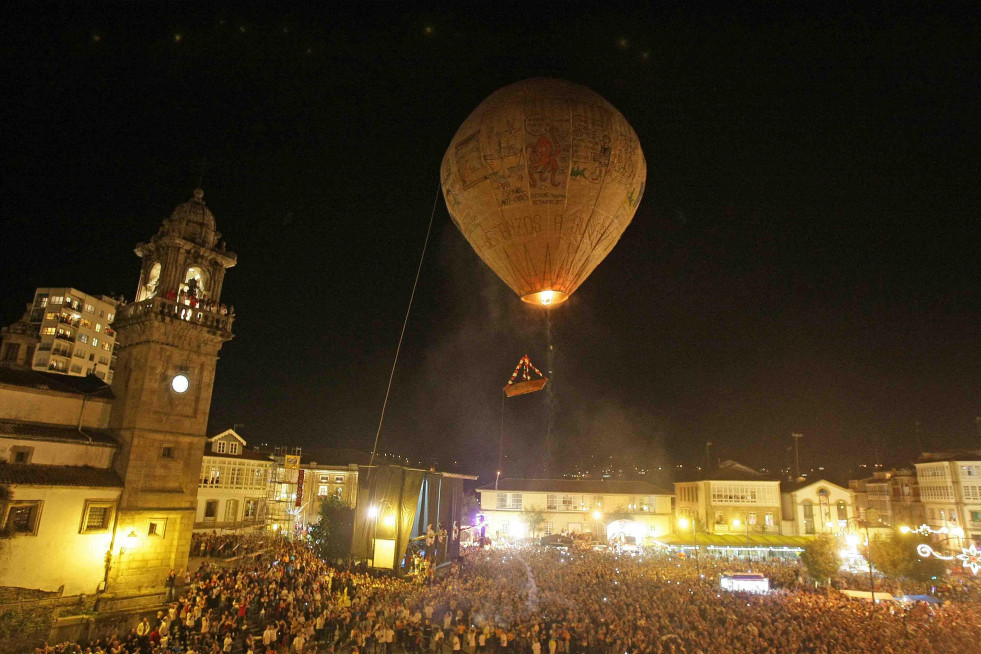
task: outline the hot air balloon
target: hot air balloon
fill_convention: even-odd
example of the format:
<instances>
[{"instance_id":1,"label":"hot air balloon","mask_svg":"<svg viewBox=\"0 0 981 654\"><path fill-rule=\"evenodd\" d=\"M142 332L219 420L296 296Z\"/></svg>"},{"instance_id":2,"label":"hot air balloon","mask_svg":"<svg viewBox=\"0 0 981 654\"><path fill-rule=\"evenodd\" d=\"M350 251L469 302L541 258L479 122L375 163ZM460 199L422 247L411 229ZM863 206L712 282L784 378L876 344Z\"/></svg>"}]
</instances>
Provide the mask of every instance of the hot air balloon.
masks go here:
<instances>
[{"instance_id":1,"label":"hot air balloon","mask_svg":"<svg viewBox=\"0 0 981 654\"><path fill-rule=\"evenodd\" d=\"M449 215L482 260L525 302L549 308L566 300L613 248L632 219L645 189L646 163L636 133L618 111L602 97L586 87L559 79L533 78L504 87L485 99L467 118L453 137L441 163L441 184Z\"/></svg>"}]
</instances>

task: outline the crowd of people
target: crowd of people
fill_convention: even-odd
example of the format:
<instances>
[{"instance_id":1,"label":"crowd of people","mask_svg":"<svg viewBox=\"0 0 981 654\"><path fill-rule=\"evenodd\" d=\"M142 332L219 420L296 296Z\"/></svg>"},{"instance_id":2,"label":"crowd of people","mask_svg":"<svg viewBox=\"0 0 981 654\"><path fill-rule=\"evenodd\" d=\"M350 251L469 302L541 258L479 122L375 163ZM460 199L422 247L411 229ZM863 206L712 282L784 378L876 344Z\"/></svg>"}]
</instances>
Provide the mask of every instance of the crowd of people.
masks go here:
<instances>
[{"instance_id":1,"label":"crowd of people","mask_svg":"<svg viewBox=\"0 0 981 654\"><path fill-rule=\"evenodd\" d=\"M797 563L754 563L754 570L769 576L775 589L767 595L720 591L718 577L734 565L702 559L699 576L693 560L655 552L631 556L611 552L565 551L538 547L470 549L446 576L401 578L330 567L302 543L280 540L264 554L229 561L206 561L176 593L176 600L129 632L84 645L74 643L37 649L42 654L266 654L332 652L356 654L483 654L760 653L977 652L981 637L981 603L974 596L936 606L861 602L811 587Z\"/></svg>"}]
</instances>

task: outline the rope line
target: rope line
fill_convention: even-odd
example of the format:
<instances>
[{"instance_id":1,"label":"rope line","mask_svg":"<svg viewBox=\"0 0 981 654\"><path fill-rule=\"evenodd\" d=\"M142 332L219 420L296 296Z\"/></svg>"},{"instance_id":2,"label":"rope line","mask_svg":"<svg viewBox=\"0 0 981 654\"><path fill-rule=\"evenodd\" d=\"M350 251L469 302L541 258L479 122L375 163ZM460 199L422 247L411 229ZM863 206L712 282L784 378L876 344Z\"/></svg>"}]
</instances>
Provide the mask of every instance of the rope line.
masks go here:
<instances>
[{"instance_id":1,"label":"rope line","mask_svg":"<svg viewBox=\"0 0 981 654\"><path fill-rule=\"evenodd\" d=\"M369 463L369 474L376 455L378 442L382 428L388 401L400 352L411 311L427 248L433 222L440 195L441 186L437 183L437 191L432 210L430 219L425 238L406 313L403 323L387 386L377 430Z\"/></svg>"}]
</instances>

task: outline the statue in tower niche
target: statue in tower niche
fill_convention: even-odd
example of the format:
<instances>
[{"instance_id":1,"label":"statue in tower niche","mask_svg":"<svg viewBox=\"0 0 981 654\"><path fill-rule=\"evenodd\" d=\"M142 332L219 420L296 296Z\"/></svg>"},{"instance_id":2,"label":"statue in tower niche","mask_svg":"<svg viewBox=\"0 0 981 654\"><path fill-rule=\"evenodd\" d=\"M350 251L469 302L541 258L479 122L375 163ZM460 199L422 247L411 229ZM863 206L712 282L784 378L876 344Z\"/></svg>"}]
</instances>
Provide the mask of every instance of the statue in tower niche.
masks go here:
<instances>
[{"instance_id":1,"label":"statue in tower niche","mask_svg":"<svg viewBox=\"0 0 981 654\"><path fill-rule=\"evenodd\" d=\"M219 246L214 216L204 202L202 190L196 188L191 199L177 206L148 243L139 243L134 250L143 262L135 301L120 309L112 326L117 332L117 361L113 389L115 397L109 425L121 446L113 463L124 484L118 511L117 535L136 534L138 551L110 561L110 589L144 595L164 594L168 570L186 567L197 500L197 491L218 353L223 344L232 338L233 316L219 304L225 272L237 263L236 255Z\"/></svg>"}]
</instances>

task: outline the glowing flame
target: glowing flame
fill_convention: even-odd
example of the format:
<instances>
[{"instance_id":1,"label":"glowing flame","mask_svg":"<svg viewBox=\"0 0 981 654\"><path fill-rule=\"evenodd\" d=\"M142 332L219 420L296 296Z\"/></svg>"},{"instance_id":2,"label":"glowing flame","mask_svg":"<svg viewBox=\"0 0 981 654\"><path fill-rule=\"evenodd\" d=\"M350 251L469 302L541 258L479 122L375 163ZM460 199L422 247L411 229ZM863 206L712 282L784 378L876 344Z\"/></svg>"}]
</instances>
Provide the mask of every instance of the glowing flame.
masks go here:
<instances>
[{"instance_id":1,"label":"glowing flame","mask_svg":"<svg viewBox=\"0 0 981 654\"><path fill-rule=\"evenodd\" d=\"M549 290L543 291L540 295L540 300L542 305L548 305L552 303L554 295L554 291Z\"/></svg>"}]
</instances>

